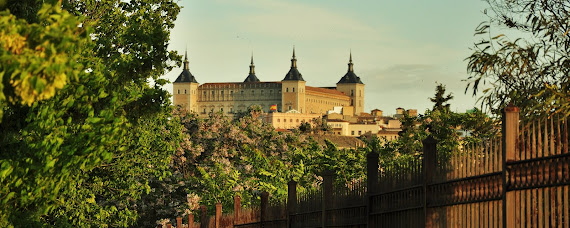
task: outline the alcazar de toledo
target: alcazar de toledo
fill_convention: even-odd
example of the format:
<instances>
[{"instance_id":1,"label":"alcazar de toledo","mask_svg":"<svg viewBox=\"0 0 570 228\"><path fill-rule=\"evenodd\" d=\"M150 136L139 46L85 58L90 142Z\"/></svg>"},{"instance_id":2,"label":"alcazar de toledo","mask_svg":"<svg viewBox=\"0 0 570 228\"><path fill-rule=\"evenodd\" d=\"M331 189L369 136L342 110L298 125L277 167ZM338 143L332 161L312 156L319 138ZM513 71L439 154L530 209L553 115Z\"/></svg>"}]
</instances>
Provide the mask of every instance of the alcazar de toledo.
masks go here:
<instances>
[{"instance_id":1,"label":"alcazar de toledo","mask_svg":"<svg viewBox=\"0 0 570 228\"><path fill-rule=\"evenodd\" d=\"M265 114L264 120L272 125L277 129L290 129L298 127L302 122L310 122L314 119L333 113L338 114L337 121L354 122L358 123L358 117L367 117L367 122L371 115L364 112L365 85L354 72L352 58L350 54L347 72L340 78L335 87L317 87L307 86L305 81L297 66L297 61L294 48L290 68L281 81L264 82L259 80L255 73L255 68L252 55L249 73L243 82L224 82L199 84L197 80L189 70L189 63L186 55L184 61L184 69L173 84L173 103L202 116L206 116L211 112L221 112L231 116L237 112L246 111L250 106L259 105ZM362 130L357 134L349 129L336 130L335 134L358 136L362 135ZM376 134L381 131L381 124L378 130L366 126L366 132Z\"/></svg>"}]
</instances>

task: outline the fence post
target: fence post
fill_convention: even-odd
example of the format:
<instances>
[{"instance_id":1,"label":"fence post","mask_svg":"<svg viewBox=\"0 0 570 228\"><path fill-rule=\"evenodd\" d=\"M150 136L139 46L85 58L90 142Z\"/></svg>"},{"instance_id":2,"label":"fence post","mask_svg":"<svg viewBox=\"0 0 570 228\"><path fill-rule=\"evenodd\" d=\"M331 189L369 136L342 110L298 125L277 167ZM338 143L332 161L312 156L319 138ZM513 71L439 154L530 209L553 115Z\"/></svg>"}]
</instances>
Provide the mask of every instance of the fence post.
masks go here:
<instances>
[{"instance_id":1,"label":"fence post","mask_svg":"<svg viewBox=\"0 0 570 228\"><path fill-rule=\"evenodd\" d=\"M236 225L240 223L241 204L241 197L239 195L235 195L237 196L234 196L234 225Z\"/></svg>"},{"instance_id":2,"label":"fence post","mask_svg":"<svg viewBox=\"0 0 570 228\"><path fill-rule=\"evenodd\" d=\"M190 213L189 215L188 213L188 228L194 228L194 215Z\"/></svg>"},{"instance_id":3,"label":"fence post","mask_svg":"<svg viewBox=\"0 0 570 228\"><path fill-rule=\"evenodd\" d=\"M378 183L378 179L379 159L379 153L373 151L367 154L367 191L370 192L376 192L376 188Z\"/></svg>"},{"instance_id":4,"label":"fence post","mask_svg":"<svg viewBox=\"0 0 570 228\"><path fill-rule=\"evenodd\" d=\"M261 208L260 215L260 221L261 227L264 227L265 224L264 223L267 219L268 202L269 194L267 191L265 191L261 193L261 201L260 210Z\"/></svg>"},{"instance_id":5,"label":"fence post","mask_svg":"<svg viewBox=\"0 0 570 228\"><path fill-rule=\"evenodd\" d=\"M293 180L292 180L288 182L288 189L287 208L287 226L288 228L292 227L292 218L291 218L295 212L296 205L297 201L297 188L296 190L297 184L298 183Z\"/></svg>"},{"instance_id":6,"label":"fence post","mask_svg":"<svg viewBox=\"0 0 570 228\"><path fill-rule=\"evenodd\" d=\"M221 224L222 209L222 205L219 201L218 203L216 203L215 220L215 226L216 228L220 228Z\"/></svg>"},{"instance_id":7,"label":"fence post","mask_svg":"<svg viewBox=\"0 0 570 228\"><path fill-rule=\"evenodd\" d=\"M200 228L208 228L209 226L209 220L207 214L207 207L203 205L201 207L200 205L201 215L200 220L201 218L200 224Z\"/></svg>"},{"instance_id":8,"label":"fence post","mask_svg":"<svg viewBox=\"0 0 570 228\"><path fill-rule=\"evenodd\" d=\"M177 228L182 227L182 218L181 217L177 217L176 220L176 221L177 227L176 225Z\"/></svg>"},{"instance_id":9,"label":"fence post","mask_svg":"<svg viewBox=\"0 0 570 228\"><path fill-rule=\"evenodd\" d=\"M375 227L373 221L370 216L372 209L372 194L377 192L378 180L379 159L379 155L376 151L372 151L367 154L367 197L366 204L367 210L366 214L368 227Z\"/></svg>"},{"instance_id":10,"label":"fence post","mask_svg":"<svg viewBox=\"0 0 570 228\"><path fill-rule=\"evenodd\" d=\"M432 227L433 225L431 219L431 215L428 211L428 203L430 199L430 195L428 193L428 187L427 189L428 184L432 183L434 174L436 167L437 140L432 137L434 136L430 135L422 141L423 147L423 156L422 165L424 177L423 184L424 184L423 188L424 196L423 208L424 212L424 227Z\"/></svg>"},{"instance_id":11,"label":"fence post","mask_svg":"<svg viewBox=\"0 0 570 228\"><path fill-rule=\"evenodd\" d=\"M322 175L323 177L322 208L322 226L323 228L327 226L327 210L331 209L332 207L332 200L333 182L334 172L330 170L325 170Z\"/></svg>"},{"instance_id":12,"label":"fence post","mask_svg":"<svg viewBox=\"0 0 570 228\"><path fill-rule=\"evenodd\" d=\"M503 166L502 175L503 182L502 182L503 210L503 227L507 228L514 227L516 223L515 210L515 192L508 192L508 179L509 171L507 166L507 162L515 161L516 146L519 127L519 108L509 104L503 111L502 128L503 142L502 153L503 157L502 166Z\"/></svg>"}]
</instances>

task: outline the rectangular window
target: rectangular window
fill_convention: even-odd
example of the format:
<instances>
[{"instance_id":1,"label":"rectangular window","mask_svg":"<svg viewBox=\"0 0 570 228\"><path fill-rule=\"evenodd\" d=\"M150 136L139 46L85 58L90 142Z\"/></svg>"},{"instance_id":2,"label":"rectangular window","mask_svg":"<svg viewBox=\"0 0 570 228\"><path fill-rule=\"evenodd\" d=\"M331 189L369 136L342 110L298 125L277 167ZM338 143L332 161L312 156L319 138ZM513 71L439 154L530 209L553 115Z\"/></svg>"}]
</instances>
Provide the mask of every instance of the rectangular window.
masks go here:
<instances>
[{"instance_id":1,"label":"rectangular window","mask_svg":"<svg viewBox=\"0 0 570 228\"><path fill-rule=\"evenodd\" d=\"M358 131L358 135L361 135L361 131Z\"/></svg>"},{"instance_id":2,"label":"rectangular window","mask_svg":"<svg viewBox=\"0 0 570 228\"><path fill-rule=\"evenodd\" d=\"M356 133L353 131L351 131L351 135L354 135Z\"/></svg>"}]
</instances>

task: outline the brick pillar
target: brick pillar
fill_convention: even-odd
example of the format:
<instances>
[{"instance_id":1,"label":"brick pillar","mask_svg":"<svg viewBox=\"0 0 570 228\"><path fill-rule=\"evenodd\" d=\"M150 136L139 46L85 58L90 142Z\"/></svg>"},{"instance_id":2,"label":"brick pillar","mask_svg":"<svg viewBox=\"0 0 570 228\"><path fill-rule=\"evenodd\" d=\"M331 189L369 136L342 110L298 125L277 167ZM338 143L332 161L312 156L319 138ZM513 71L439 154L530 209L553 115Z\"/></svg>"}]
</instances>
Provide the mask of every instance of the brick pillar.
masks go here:
<instances>
[{"instance_id":1,"label":"brick pillar","mask_svg":"<svg viewBox=\"0 0 570 228\"><path fill-rule=\"evenodd\" d=\"M241 197L239 195L235 195L237 196L234 196L234 223L235 225L240 224L240 220L241 206Z\"/></svg>"},{"instance_id":2,"label":"brick pillar","mask_svg":"<svg viewBox=\"0 0 570 228\"><path fill-rule=\"evenodd\" d=\"M292 227L292 218L294 215L296 207L297 199L297 188L296 190L297 184L298 183L292 180L288 182L288 188L287 207L287 227Z\"/></svg>"},{"instance_id":3,"label":"brick pillar","mask_svg":"<svg viewBox=\"0 0 570 228\"><path fill-rule=\"evenodd\" d=\"M429 219L432 217L430 211L427 206L430 199L429 193L427 189L427 185L433 181L433 177L436 169L437 140L432 137L434 136L430 135L422 141L423 147L423 158L422 162L424 183L423 190L425 195L424 196L423 208L424 212L424 227L431 227L435 224Z\"/></svg>"},{"instance_id":4,"label":"brick pillar","mask_svg":"<svg viewBox=\"0 0 570 228\"><path fill-rule=\"evenodd\" d=\"M188 228L194 228L194 216L193 214L189 214L188 217Z\"/></svg>"},{"instance_id":5,"label":"brick pillar","mask_svg":"<svg viewBox=\"0 0 570 228\"><path fill-rule=\"evenodd\" d=\"M181 228L182 226L182 218L181 217L177 217L176 220L177 227L176 225L177 228Z\"/></svg>"},{"instance_id":6,"label":"brick pillar","mask_svg":"<svg viewBox=\"0 0 570 228\"><path fill-rule=\"evenodd\" d=\"M516 223L515 210L515 191L508 192L508 181L507 162L515 161L516 148L519 126L519 108L509 104L503 111L502 126L503 144L502 151L503 159L502 163L503 171L502 169L503 185L503 227L507 228L514 227Z\"/></svg>"},{"instance_id":7,"label":"brick pillar","mask_svg":"<svg viewBox=\"0 0 570 228\"><path fill-rule=\"evenodd\" d=\"M215 220L215 226L216 228L220 228L221 226L220 222L221 224L222 209L222 205L219 201L218 203L216 203Z\"/></svg>"}]
</instances>

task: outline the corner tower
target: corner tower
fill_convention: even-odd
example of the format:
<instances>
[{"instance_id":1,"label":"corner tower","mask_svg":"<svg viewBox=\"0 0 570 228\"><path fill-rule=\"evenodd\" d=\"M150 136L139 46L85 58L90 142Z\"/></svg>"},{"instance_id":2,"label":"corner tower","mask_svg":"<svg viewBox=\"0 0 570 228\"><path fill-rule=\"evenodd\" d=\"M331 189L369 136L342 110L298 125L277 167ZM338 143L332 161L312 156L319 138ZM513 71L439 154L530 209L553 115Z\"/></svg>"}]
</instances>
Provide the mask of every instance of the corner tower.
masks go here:
<instances>
[{"instance_id":1,"label":"corner tower","mask_svg":"<svg viewBox=\"0 0 570 228\"><path fill-rule=\"evenodd\" d=\"M360 113L364 112L364 85L358 76L354 72L351 52L350 54L347 73L343 76L337 84L337 90L342 92L351 97L351 104L354 108L354 115L360 115Z\"/></svg>"},{"instance_id":2,"label":"corner tower","mask_svg":"<svg viewBox=\"0 0 570 228\"><path fill-rule=\"evenodd\" d=\"M199 84L189 70L189 64L186 51L185 55L183 71L181 73L173 83L173 102L175 106L181 106L190 112L198 112L198 88Z\"/></svg>"},{"instance_id":3,"label":"corner tower","mask_svg":"<svg viewBox=\"0 0 570 228\"><path fill-rule=\"evenodd\" d=\"M306 113L305 104L305 87L306 83L297 68L296 58L295 54L295 50L293 47L293 55L291 61L291 68L282 81L282 112L286 112L291 110L295 110L301 113Z\"/></svg>"}]
</instances>

